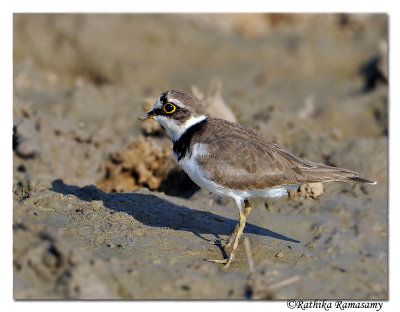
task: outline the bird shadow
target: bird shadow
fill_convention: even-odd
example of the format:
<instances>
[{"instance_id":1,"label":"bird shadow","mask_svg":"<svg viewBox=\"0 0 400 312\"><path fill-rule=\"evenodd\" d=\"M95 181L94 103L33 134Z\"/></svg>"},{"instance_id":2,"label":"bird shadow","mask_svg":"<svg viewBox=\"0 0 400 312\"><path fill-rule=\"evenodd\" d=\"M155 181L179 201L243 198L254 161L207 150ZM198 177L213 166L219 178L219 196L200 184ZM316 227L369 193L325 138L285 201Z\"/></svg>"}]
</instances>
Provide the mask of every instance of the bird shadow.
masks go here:
<instances>
[{"instance_id":1,"label":"bird shadow","mask_svg":"<svg viewBox=\"0 0 400 312\"><path fill-rule=\"evenodd\" d=\"M107 193L93 185L86 186L82 188L77 186L65 184L62 179L52 181L52 187L48 190L65 195L72 195L86 202L98 201L102 201L104 206L115 211L123 212L129 214L135 219L143 224L154 227L165 227L178 230L191 232L197 236L208 241L211 241L203 237L202 234L213 234L217 239L213 242L224 253L221 243L220 235L230 235L238 221L205 211L188 208L184 206L180 206L151 194L144 194L136 192L126 193ZM299 241L247 222L244 233L251 233L291 242L299 243Z\"/></svg>"}]
</instances>

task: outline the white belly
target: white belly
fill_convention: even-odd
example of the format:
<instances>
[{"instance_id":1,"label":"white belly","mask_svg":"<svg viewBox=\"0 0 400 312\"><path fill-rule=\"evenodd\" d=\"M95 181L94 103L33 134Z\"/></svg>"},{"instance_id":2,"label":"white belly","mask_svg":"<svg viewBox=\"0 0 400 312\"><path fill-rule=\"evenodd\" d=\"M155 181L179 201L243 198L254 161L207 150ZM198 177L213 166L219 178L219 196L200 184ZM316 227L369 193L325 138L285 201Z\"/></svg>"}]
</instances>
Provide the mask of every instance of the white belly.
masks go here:
<instances>
[{"instance_id":1,"label":"white belly","mask_svg":"<svg viewBox=\"0 0 400 312\"><path fill-rule=\"evenodd\" d=\"M194 153L191 156L187 155L179 161L179 164L182 168L188 175L194 183L195 183L199 186L204 188L212 192L217 192L215 193L222 194L218 191L221 187L217 185L217 184L207 177L206 173L203 169L198 163Z\"/></svg>"}]
</instances>

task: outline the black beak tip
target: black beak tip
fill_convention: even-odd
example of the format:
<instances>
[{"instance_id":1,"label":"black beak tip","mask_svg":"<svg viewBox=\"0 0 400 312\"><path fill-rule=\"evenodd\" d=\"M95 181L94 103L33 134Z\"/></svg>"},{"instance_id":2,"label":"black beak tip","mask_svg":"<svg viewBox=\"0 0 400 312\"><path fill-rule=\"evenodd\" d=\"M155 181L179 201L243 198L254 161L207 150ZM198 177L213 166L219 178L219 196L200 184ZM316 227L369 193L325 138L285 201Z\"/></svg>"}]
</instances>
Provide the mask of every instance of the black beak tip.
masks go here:
<instances>
[{"instance_id":1,"label":"black beak tip","mask_svg":"<svg viewBox=\"0 0 400 312\"><path fill-rule=\"evenodd\" d=\"M153 119L156 114L152 111L145 113L142 115L136 118L139 120L142 121L148 119Z\"/></svg>"}]
</instances>

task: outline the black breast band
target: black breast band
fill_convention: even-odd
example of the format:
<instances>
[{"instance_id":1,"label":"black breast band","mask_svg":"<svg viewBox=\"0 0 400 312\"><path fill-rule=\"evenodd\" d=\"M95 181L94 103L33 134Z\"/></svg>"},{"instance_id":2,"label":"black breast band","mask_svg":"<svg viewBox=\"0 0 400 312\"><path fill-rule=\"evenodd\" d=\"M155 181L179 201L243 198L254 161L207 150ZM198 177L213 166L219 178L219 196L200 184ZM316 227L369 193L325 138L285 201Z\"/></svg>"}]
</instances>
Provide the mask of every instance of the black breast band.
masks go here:
<instances>
[{"instance_id":1,"label":"black breast band","mask_svg":"<svg viewBox=\"0 0 400 312\"><path fill-rule=\"evenodd\" d=\"M178 161L185 156L190 146L190 144L194 134L202 129L205 125L208 119L204 119L204 120L200 122L195 124L185 131L182 135L173 145L173 152L177 155L178 159Z\"/></svg>"}]
</instances>

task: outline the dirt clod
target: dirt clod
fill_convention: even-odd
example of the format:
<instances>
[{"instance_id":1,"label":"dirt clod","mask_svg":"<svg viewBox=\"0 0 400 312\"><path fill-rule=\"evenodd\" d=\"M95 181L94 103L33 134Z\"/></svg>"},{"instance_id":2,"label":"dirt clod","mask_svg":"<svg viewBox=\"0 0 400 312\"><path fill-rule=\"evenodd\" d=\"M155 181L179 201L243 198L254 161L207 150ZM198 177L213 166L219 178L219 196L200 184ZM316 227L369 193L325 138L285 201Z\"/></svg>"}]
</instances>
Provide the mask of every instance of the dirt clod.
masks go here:
<instances>
[{"instance_id":1,"label":"dirt clod","mask_svg":"<svg viewBox=\"0 0 400 312\"><path fill-rule=\"evenodd\" d=\"M299 187L298 189L290 190L288 191L289 195L289 198L295 199L296 198L311 198L316 199L320 197L323 193L323 187L322 183L307 183L309 184L304 184Z\"/></svg>"}]
</instances>

